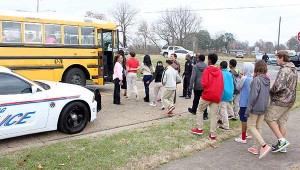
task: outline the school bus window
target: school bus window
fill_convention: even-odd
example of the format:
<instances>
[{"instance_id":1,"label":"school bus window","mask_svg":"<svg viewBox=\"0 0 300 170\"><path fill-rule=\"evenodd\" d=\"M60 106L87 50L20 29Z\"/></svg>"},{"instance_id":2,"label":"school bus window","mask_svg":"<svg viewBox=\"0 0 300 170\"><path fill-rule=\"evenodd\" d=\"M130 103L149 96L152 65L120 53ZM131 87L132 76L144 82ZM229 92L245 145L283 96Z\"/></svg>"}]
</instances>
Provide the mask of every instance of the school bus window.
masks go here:
<instances>
[{"instance_id":1,"label":"school bus window","mask_svg":"<svg viewBox=\"0 0 300 170\"><path fill-rule=\"evenodd\" d=\"M76 26L64 26L64 36L65 44L76 45L80 44L79 43L78 32L78 27Z\"/></svg>"},{"instance_id":2,"label":"school bus window","mask_svg":"<svg viewBox=\"0 0 300 170\"><path fill-rule=\"evenodd\" d=\"M60 25L56 25L49 24L45 25L45 30L46 40L46 44L60 44L61 42L61 27Z\"/></svg>"},{"instance_id":3,"label":"school bus window","mask_svg":"<svg viewBox=\"0 0 300 170\"><path fill-rule=\"evenodd\" d=\"M82 27L81 30L81 39L82 45L94 45L95 36L94 35L94 28L92 27Z\"/></svg>"},{"instance_id":4,"label":"school bus window","mask_svg":"<svg viewBox=\"0 0 300 170\"><path fill-rule=\"evenodd\" d=\"M17 22L13 22L6 21L2 22L2 42L7 43L21 43L21 23Z\"/></svg>"},{"instance_id":5,"label":"school bus window","mask_svg":"<svg viewBox=\"0 0 300 170\"><path fill-rule=\"evenodd\" d=\"M41 30L42 26L41 24L29 23L25 23L25 43L42 43L42 32Z\"/></svg>"}]
</instances>

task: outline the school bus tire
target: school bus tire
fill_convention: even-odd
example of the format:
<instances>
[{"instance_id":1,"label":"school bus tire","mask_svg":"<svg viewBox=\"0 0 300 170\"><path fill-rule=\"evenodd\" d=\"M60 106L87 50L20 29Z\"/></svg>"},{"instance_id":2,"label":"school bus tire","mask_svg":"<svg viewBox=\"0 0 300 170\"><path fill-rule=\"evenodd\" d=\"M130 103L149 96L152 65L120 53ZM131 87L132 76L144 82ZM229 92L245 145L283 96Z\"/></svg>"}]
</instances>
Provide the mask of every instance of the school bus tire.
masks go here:
<instances>
[{"instance_id":1,"label":"school bus tire","mask_svg":"<svg viewBox=\"0 0 300 170\"><path fill-rule=\"evenodd\" d=\"M63 82L73 84L84 86L86 85L86 76L84 72L79 68L72 68L68 70L65 75L63 79Z\"/></svg>"}]
</instances>

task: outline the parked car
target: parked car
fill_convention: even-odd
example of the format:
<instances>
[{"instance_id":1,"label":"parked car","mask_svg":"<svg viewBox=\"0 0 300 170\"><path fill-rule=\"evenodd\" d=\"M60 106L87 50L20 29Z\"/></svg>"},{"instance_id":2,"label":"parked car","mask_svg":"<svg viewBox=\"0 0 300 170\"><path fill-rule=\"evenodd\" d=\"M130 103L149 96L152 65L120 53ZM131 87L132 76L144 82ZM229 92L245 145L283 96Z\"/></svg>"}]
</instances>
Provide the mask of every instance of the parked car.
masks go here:
<instances>
[{"instance_id":1,"label":"parked car","mask_svg":"<svg viewBox=\"0 0 300 170\"><path fill-rule=\"evenodd\" d=\"M178 50L182 49L185 50L183 47L179 46L166 46L162 47L160 54L164 56L166 58L167 58L173 53Z\"/></svg>"},{"instance_id":2,"label":"parked car","mask_svg":"<svg viewBox=\"0 0 300 170\"><path fill-rule=\"evenodd\" d=\"M299 54L297 55L298 54L294 55L291 53L289 53L291 61L292 62L293 62L295 66L299 68L300 66L300 55Z\"/></svg>"},{"instance_id":3,"label":"parked car","mask_svg":"<svg viewBox=\"0 0 300 170\"><path fill-rule=\"evenodd\" d=\"M267 54L269 58L269 61L268 59L267 64L272 65L277 65L277 56L274 54Z\"/></svg>"},{"instance_id":4,"label":"parked car","mask_svg":"<svg viewBox=\"0 0 300 170\"><path fill-rule=\"evenodd\" d=\"M237 52L236 54L236 58L244 58L244 54L241 52Z\"/></svg>"},{"instance_id":5,"label":"parked car","mask_svg":"<svg viewBox=\"0 0 300 170\"><path fill-rule=\"evenodd\" d=\"M184 49L179 49L181 50L177 50L174 52L177 56L177 58L181 58L184 59L188 53L191 57L195 55L193 51L186 50Z\"/></svg>"},{"instance_id":6,"label":"parked car","mask_svg":"<svg viewBox=\"0 0 300 170\"><path fill-rule=\"evenodd\" d=\"M7 138L54 130L58 129L64 133L73 134L81 132L86 127L87 123L96 119L97 112L101 109L101 101L95 101L102 96L95 96L95 93L81 86L70 84L47 81L32 81L13 72L10 69L0 66L0 140Z\"/></svg>"}]
</instances>

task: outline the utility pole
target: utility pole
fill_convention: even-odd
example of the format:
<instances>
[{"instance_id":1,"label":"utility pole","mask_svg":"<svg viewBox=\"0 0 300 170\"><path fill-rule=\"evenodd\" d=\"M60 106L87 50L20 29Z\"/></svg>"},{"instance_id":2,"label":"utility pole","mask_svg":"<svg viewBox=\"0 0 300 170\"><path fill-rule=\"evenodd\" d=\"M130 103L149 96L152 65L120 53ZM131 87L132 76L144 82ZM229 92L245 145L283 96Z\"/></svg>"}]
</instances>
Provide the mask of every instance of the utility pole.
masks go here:
<instances>
[{"instance_id":1,"label":"utility pole","mask_svg":"<svg viewBox=\"0 0 300 170\"><path fill-rule=\"evenodd\" d=\"M280 15L279 22L279 26L278 35L278 39L277 52L279 51L280 42L280 38L281 26L281 17Z\"/></svg>"},{"instance_id":2,"label":"utility pole","mask_svg":"<svg viewBox=\"0 0 300 170\"><path fill-rule=\"evenodd\" d=\"M37 0L37 8L36 12L39 13L39 0Z\"/></svg>"}]
</instances>

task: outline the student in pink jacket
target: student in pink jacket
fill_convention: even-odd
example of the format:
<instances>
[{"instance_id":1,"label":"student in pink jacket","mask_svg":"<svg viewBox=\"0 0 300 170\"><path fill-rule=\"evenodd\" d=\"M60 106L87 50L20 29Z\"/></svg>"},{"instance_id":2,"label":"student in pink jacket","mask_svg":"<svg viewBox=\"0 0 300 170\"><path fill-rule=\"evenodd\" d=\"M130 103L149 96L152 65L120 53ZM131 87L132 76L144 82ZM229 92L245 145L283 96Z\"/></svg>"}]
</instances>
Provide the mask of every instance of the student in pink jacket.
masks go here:
<instances>
[{"instance_id":1,"label":"student in pink jacket","mask_svg":"<svg viewBox=\"0 0 300 170\"><path fill-rule=\"evenodd\" d=\"M122 55L118 54L118 55L114 57L114 71L113 75L114 87L114 95L113 104L121 105L120 98L120 85L122 85L123 75L123 67L122 65L123 59Z\"/></svg>"}]
</instances>

